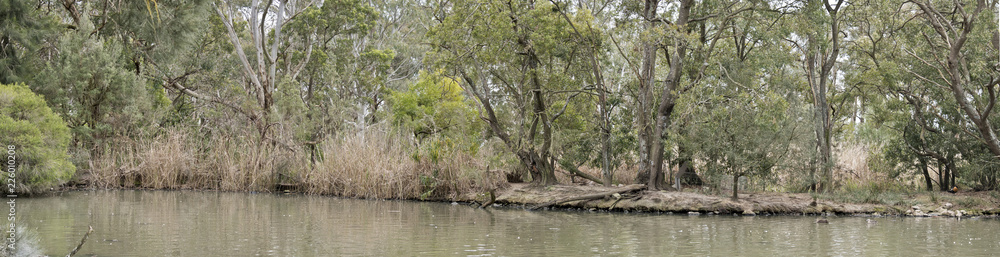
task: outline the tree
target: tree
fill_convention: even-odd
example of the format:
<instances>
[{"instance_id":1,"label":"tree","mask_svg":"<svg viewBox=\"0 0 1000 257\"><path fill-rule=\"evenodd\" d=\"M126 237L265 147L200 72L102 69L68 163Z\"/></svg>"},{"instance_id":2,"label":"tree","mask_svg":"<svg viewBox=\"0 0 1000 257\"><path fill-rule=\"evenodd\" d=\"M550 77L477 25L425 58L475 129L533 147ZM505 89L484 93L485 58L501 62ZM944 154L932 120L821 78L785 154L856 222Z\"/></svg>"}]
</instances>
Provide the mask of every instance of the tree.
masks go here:
<instances>
[{"instance_id":1,"label":"tree","mask_svg":"<svg viewBox=\"0 0 1000 257\"><path fill-rule=\"evenodd\" d=\"M392 105L392 117L393 123L412 130L414 137L421 141L427 137L450 131L460 131L464 127L470 127L475 124L476 114L466 101L464 93L458 82L439 72L426 72L422 73L420 80L406 91L394 91L390 97ZM476 131L473 127L467 131Z\"/></svg>"},{"instance_id":2,"label":"tree","mask_svg":"<svg viewBox=\"0 0 1000 257\"><path fill-rule=\"evenodd\" d=\"M654 190L665 187L663 169L665 149L664 140L668 138L669 129L678 97L689 90L703 79L710 62L708 60L715 53L718 40L726 37L724 32L730 28L732 19L750 10L770 7L757 7L767 3L755 2L746 3L739 1L699 2L688 0L681 0L674 13L658 13L659 0L647 0L644 5L640 17L644 22L643 29L645 33L640 41L642 52L640 59L641 66L636 73L639 79L637 96L637 124L639 131L639 146L640 172L637 181L645 182ZM663 50L668 68L660 91L658 101L654 102L653 87L656 83L657 51ZM691 62L697 65L684 65Z\"/></svg>"},{"instance_id":3,"label":"tree","mask_svg":"<svg viewBox=\"0 0 1000 257\"><path fill-rule=\"evenodd\" d=\"M557 183L554 173L553 138L558 120L564 113L571 101L586 85L581 81L589 68L571 64L581 61L582 56L573 49L582 49L578 40L573 40L569 23L557 12L552 11L555 6L548 3L525 3L510 1L454 1L443 18L427 35L435 49L429 56L430 61L445 68L461 79L463 88L477 100L481 118L486 122L492 134L500 139L519 160L523 168L530 173L535 183L545 185ZM568 19L579 26L587 16L573 16ZM561 94L567 95L561 107L551 99Z\"/></svg>"},{"instance_id":4,"label":"tree","mask_svg":"<svg viewBox=\"0 0 1000 257\"><path fill-rule=\"evenodd\" d=\"M813 117L816 140L815 148L817 153L809 170L810 190L831 190L833 183L832 168L833 164L832 155L832 127L831 108L829 100L836 91L837 84L833 78L839 74L836 69L842 46L843 29L842 25L843 15L842 11L847 8L848 3L841 0L835 2L812 0L804 2L798 12L800 22L795 33L797 40L788 40L802 56L801 67L805 74L813 101ZM818 168L820 178L816 179L816 172Z\"/></svg>"},{"instance_id":5,"label":"tree","mask_svg":"<svg viewBox=\"0 0 1000 257\"><path fill-rule=\"evenodd\" d=\"M910 68L909 72L919 79L931 85L943 86L949 89L958 106L964 113L964 118L974 126L977 134L993 155L1000 157L1000 142L990 120L993 107L996 103L997 87L1000 87L1000 72L985 58L970 60L968 56L996 52L996 46L987 49L987 35L994 31L985 30L985 26L974 26L983 23L989 24L992 19L986 19L988 15L980 15L986 8L986 0L979 0L967 5L958 1L951 3L941 3L926 1L907 1L920 9L917 15L931 31L921 31L926 45L924 49L904 49L918 64L913 66L925 66L933 69L939 76L924 76ZM942 12L938 10L945 8L955 12ZM966 45L980 46L972 49Z\"/></svg>"},{"instance_id":6,"label":"tree","mask_svg":"<svg viewBox=\"0 0 1000 257\"><path fill-rule=\"evenodd\" d=\"M560 3L554 0L550 0L554 7L569 25L576 40L580 42L586 53L587 57L584 57L587 61L591 69L589 79L593 85L590 94L596 95L597 99L597 105L599 119L598 126L601 147L600 154L600 165L604 179L600 182L609 187L613 182L611 143L611 116L613 112L613 104L609 103L609 94L611 93L608 86L609 80L605 79L605 74L606 70L602 67L602 49L601 45L604 40L605 35L599 34L600 30L594 28L593 24L586 22L584 27L577 28L569 17L568 12L571 6L568 2L560 6ZM585 11L577 9L577 15ZM569 103L564 103L565 107Z\"/></svg>"},{"instance_id":7,"label":"tree","mask_svg":"<svg viewBox=\"0 0 1000 257\"><path fill-rule=\"evenodd\" d=\"M983 0L970 3L953 2L906 1L898 11L875 13L892 26L885 26L882 33L864 33L867 39L862 46L873 50L861 51L869 57L864 63L875 75L859 76L878 78L881 89L892 97L903 99L909 108L903 114L908 120L895 125L903 135L906 149L914 156L900 161L919 162L919 168L924 170L925 183L930 190L932 179L927 167L937 163L939 189L946 190L956 186L956 180L964 170L978 179L973 181L979 189L996 188L995 159L998 155L994 124L998 120L990 114L995 103L1000 73L989 58L969 58L969 56L995 56L997 49L995 29L976 24L991 24L995 17L992 12L984 12L986 4ZM879 44L887 49L902 49L874 55ZM911 20L920 22L905 23L900 21ZM945 9L954 11L940 12Z\"/></svg>"},{"instance_id":8,"label":"tree","mask_svg":"<svg viewBox=\"0 0 1000 257\"><path fill-rule=\"evenodd\" d=\"M16 176L17 192L27 194L36 193L40 190L64 183L75 173L76 168L69 160L68 149L71 137L66 123L47 106L43 98L33 93L25 84L0 84L0 142L4 142L4 148L7 156L4 167L5 176ZM10 166L12 160L15 166Z\"/></svg>"},{"instance_id":9,"label":"tree","mask_svg":"<svg viewBox=\"0 0 1000 257\"><path fill-rule=\"evenodd\" d=\"M791 162L786 159L793 142L798 135L798 118L803 115L796 106L802 105L798 93L796 73L790 71L793 58L788 46L778 39L787 37L789 31L780 29L784 14L771 10L749 10L740 15L728 20L729 25L724 35L716 35L725 38L716 45L723 50L708 60L715 69L705 73L704 84L696 85L678 99L678 118L687 125L675 128L673 141L677 141L678 147L688 149L705 162L706 176L728 175L733 180L733 199L738 200L739 178L769 179L780 164Z\"/></svg>"},{"instance_id":10,"label":"tree","mask_svg":"<svg viewBox=\"0 0 1000 257\"><path fill-rule=\"evenodd\" d=\"M743 92L734 95L720 96L711 100L714 104L708 106L708 114L703 116L710 124L696 129L692 136L700 149L709 172L727 174L733 178L732 199L738 200L739 177L766 178L772 174L774 168L787 154L791 140L790 136L794 135L795 125L789 114L794 114L788 104L778 93L744 88Z\"/></svg>"},{"instance_id":11,"label":"tree","mask_svg":"<svg viewBox=\"0 0 1000 257\"><path fill-rule=\"evenodd\" d=\"M235 51L243 71L244 84L249 85L245 91L255 99L256 108L250 110L240 109L250 120L255 126L261 139L269 139L269 133L271 126L270 116L274 102L273 94L276 90L276 86L284 72L278 74L278 51L283 41L281 31L287 21L285 16L288 9L285 0L279 0L274 7L271 0L264 5L258 0L251 0L248 6L242 6L233 1L224 1L215 6L217 13L225 26L230 41L235 47ZM246 24L244 30L251 35L249 39L241 38L234 27L240 24ZM252 59L245 54L243 44L247 44L253 55ZM273 15L274 23L268 27L266 23L268 15Z\"/></svg>"},{"instance_id":12,"label":"tree","mask_svg":"<svg viewBox=\"0 0 1000 257\"><path fill-rule=\"evenodd\" d=\"M12 0L2 0L0 4L0 83L12 83L29 81L38 70L41 62L38 52L42 47L45 41L57 34L55 19L43 14L29 5L28 1Z\"/></svg>"},{"instance_id":13,"label":"tree","mask_svg":"<svg viewBox=\"0 0 1000 257\"><path fill-rule=\"evenodd\" d=\"M55 51L37 77L30 82L33 90L44 96L51 107L62 116L73 132L75 141L82 149L94 150L107 138L118 136L138 136L149 124L157 124L161 113L156 110L166 105L163 92L127 67L133 67L133 63L121 54L127 50L125 43L114 38L92 37L89 33L95 28L86 14L77 26L78 30L68 30L61 34L53 45L54 49L77 49L73 51Z\"/></svg>"}]
</instances>

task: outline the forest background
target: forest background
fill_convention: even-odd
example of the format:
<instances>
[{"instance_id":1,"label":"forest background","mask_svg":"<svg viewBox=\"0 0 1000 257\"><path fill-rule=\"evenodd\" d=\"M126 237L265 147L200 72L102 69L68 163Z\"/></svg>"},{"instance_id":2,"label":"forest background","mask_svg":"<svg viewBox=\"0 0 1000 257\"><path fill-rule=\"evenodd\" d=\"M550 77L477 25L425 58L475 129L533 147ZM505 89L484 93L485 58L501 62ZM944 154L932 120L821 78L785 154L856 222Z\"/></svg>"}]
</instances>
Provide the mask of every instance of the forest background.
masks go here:
<instances>
[{"instance_id":1,"label":"forest background","mask_svg":"<svg viewBox=\"0 0 1000 257\"><path fill-rule=\"evenodd\" d=\"M519 181L545 185L558 183L647 184L650 189L671 190L673 184L693 185L719 193L727 189L776 192L861 193L861 201L879 201L881 194L922 190L997 190L1000 186L999 117L992 115L1000 85L1000 39L997 1L975 0L938 1L810 0L767 1L485 0L234 0L52 1L0 0L0 142L17 147L18 190L31 194L80 183L99 188L205 189L241 191L295 190L300 192L354 197L411 199L448 198L460 193L487 192Z\"/></svg>"}]
</instances>

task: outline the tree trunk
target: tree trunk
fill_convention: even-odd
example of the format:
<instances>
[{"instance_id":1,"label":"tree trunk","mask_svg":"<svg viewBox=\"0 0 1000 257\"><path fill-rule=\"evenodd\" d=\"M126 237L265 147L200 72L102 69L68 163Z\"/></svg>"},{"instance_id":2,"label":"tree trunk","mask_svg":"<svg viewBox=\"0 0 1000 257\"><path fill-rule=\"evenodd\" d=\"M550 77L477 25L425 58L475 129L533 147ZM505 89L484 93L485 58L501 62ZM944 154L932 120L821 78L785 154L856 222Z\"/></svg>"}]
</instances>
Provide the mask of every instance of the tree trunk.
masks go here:
<instances>
[{"instance_id":1,"label":"tree trunk","mask_svg":"<svg viewBox=\"0 0 1000 257\"><path fill-rule=\"evenodd\" d=\"M954 188L952 187L957 187L956 181L956 174L954 173L957 173L953 159L950 159L947 164L948 170L950 177L949 189Z\"/></svg>"},{"instance_id":2,"label":"tree trunk","mask_svg":"<svg viewBox=\"0 0 1000 257\"><path fill-rule=\"evenodd\" d=\"M637 98L637 118L639 154L639 171L635 180L638 183L648 183L649 174L651 162L650 157L650 143L652 139L652 134L649 114L652 109L652 87L655 82L656 50L655 44L651 40L647 39L642 41L642 62L639 87ZM658 0L646 0L644 8L644 30L651 33L656 24L653 20L657 14Z\"/></svg>"},{"instance_id":3,"label":"tree trunk","mask_svg":"<svg viewBox=\"0 0 1000 257\"><path fill-rule=\"evenodd\" d=\"M651 154L652 154L650 174L648 184L651 190L656 190L666 186L663 181L663 162L664 148L663 141L667 136L671 117L675 104L677 90L683 70L687 44L686 39L682 36L674 39L674 46L675 52L670 55L670 68L665 81L663 90L661 94L659 106L657 112L654 132L651 138L652 142ZM693 0L682 0L678 14L676 24L679 33L682 35L686 34L686 27L690 13L690 9L694 5Z\"/></svg>"},{"instance_id":4,"label":"tree trunk","mask_svg":"<svg viewBox=\"0 0 1000 257\"><path fill-rule=\"evenodd\" d=\"M613 179L612 168L610 162L610 128L604 127L606 128L602 128L602 171L604 178L603 182L604 186L609 186L613 183Z\"/></svg>"},{"instance_id":5,"label":"tree trunk","mask_svg":"<svg viewBox=\"0 0 1000 257\"><path fill-rule=\"evenodd\" d=\"M942 160L938 158L938 186L940 191L945 191L948 189L947 186L947 179L946 175L945 166Z\"/></svg>"},{"instance_id":6,"label":"tree trunk","mask_svg":"<svg viewBox=\"0 0 1000 257\"><path fill-rule=\"evenodd\" d=\"M815 131L817 138L817 151L816 164L820 177L818 181L814 181L817 190L826 190L830 189L830 184L832 180L831 175L831 150L829 132L827 129L829 126L829 106L826 100L825 93L826 89L823 85L817 91L818 93L814 102L814 114L816 118L815 123Z\"/></svg>"},{"instance_id":7,"label":"tree trunk","mask_svg":"<svg viewBox=\"0 0 1000 257\"><path fill-rule=\"evenodd\" d=\"M831 20L830 29L830 38L831 44L828 53L819 44L825 39L817 39L815 35L810 35L807 40L809 49L806 53L806 70L809 84L812 90L815 127L817 156L815 165L810 171L814 190L828 190L832 188L832 175L831 132L830 107L827 101L827 93L832 76L836 76L835 72L831 72L836 63L840 48L840 28L838 12L844 1L838 0L833 6L827 1L822 2ZM817 183L814 170L818 168L821 177Z\"/></svg>"},{"instance_id":8,"label":"tree trunk","mask_svg":"<svg viewBox=\"0 0 1000 257\"><path fill-rule=\"evenodd\" d=\"M985 98L988 102L982 111L975 103L968 101L972 98L965 88L967 82L964 77L969 75L961 71L969 68L964 66L968 65L962 49L967 41L977 17L986 7L986 2L982 0L977 0L975 9L971 12L962 11L956 16L961 16L961 22L943 15L948 13L937 10L927 2L911 1L921 9L922 15L935 30L948 48L949 52L944 63L938 68L938 72L949 75L948 87L959 106L975 126L979 133L980 139L994 156L1000 158L1000 141L989 121L992 109L996 102L995 89L994 85L998 83L997 79L991 80L985 87L991 97ZM963 6L957 5L958 10L962 10Z\"/></svg>"},{"instance_id":9,"label":"tree trunk","mask_svg":"<svg viewBox=\"0 0 1000 257\"><path fill-rule=\"evenodd\" d=\"M596 183L605 183L602 180L583 172L579 170L578 166L564 159L559 161L560 168L561 167L573 175L578 176Z\"/></svg>"},{"instance_id":10,"label":"tree trunk","mask_svg":"<svg viewBox=\"0 0 1000 257\"><path fill-rule=\"evenodd\" d=\"M690 158L685 158L680 161L678 172L678 178L682 185L695 185L699 186L704 184L703 180L698 175L692 163L691 162Z\"/></svg>"},{"instance_id":11,"label":"tree trunk","mask_svg":"<svg viewBox=\"0 0 1000 257\"><path fill-rule=\"evenodd\" d=\"M741 176L737 175L733 175L733 181L732 196L732 200L734 201L738 201L738 178Z\"/></svg>"},{"instance_id":12,"label":"tree trunk","mask_svg":"<svg viewBox=\"0 0 1000 257\"><path fill-rule=\"evenodd\" d=\"M528 170L532 178L532 183L539 185L552 185L557 183L553 168L545 155L540 155L533 150L519 152L518 156L522 163Z\"/></svg>"},{"instance_id":13,"label":"tree trunk","mask_svg":"<svg viewBox=\"0 0 1000 257\"><path fill-rule=\"evenodd\" d=\"M931 178L929 172L928 165L927 161L925 157L920 157L919 159L921 167L922 172L925 180L926 186L927 191L933 191L932 179Z\"/></svg>"}]
</instances>

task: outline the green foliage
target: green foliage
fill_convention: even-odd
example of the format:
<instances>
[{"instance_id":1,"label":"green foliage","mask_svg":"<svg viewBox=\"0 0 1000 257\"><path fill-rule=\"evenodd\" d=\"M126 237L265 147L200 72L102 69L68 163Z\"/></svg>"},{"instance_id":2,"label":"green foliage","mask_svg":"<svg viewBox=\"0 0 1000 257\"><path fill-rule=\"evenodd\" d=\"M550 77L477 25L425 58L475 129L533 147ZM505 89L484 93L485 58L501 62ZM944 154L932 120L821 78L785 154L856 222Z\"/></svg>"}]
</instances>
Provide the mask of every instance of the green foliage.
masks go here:
<instances>
[{"instance_id":1,"label":"green foliage","mask_svg":"<svg viewBox=\"0 0 1000 257\"><path fill-rule=\"evenodd\" d=\"M443 75L441 71L435 72L425 72L421 73L420 80L406 91L393 91L389 99L392 104L392 123L408 128L412 130L415 136L422 138L450 130L474 130L476 123L477 114L465 97L463 90L456 81Z\"/></svg>"},{"instance_id":2,"label":"green foliage","mask_svg":"<svg viewBox=\"0 0 1000 257\"><path fill-rule=\"evenodd\" d=\"M12 0L0 0L0 83L7 83L24 82L35 76L41 61L35 53L43 46L45 40L56 34L56 19L51 16L43 15L31 5L30 1Z\"/></svg>"},{"instance_id":3,"label":"green foliage","mask_svg":"<svg viewBox=\"0 0 1000 257\"><path fill-rule=\"evenodd\" d=\"M85 9L93 8L105 12L98 15L90 16L91 23L95 24L94 28L87 28L86 32L93 31L105 38L118 38L125 42L122 57L138 63L145 59L154 59L159 67L150 64L146 69L163 69L162 65L178 62L199 62L203 60L185 60L182 54L191 51L200 36L208 26L201 25L208 21L208 17L214 14L209 0L157 0L155 1L126 1L110 5L102 3L85 3L78 8ZM158 76L162 71L155 71L150 73ZM137 65L133 69L140 69Z\"/></svg>"},{"instance_id":4,"label":"green foliage","mask_svg":"<svg viewBox=\"0 0 1000 257\"><path fill-rule=\"evenodd\" d=\"M599 2L466 0L438 1L368 0L281 1L289 11L279 35L274 24L278 2L249 16L251 1L166 0L146 1L70 1L76 15L58 1L0 0L0 83L24 83L41 96L66 123L75 160L88 160L81 152L105 154L106 139L155 137L163 126L182 126L208 138L257 130L270 147L290 150L287 156L309 155L314 168L324 161L324 141L387 123L417 139L413 160L431 162L442 173L417 176L427 194L448 184L443 160L506 148L506 155L493 154L487 162L520 161L523 169L540 164L620 168L639 166L639 126L640 114L651 115L662 100L675 100L663 136L668 164L691 160L705 179L728 182L733 177L747 177L766 188L802 190L802 174L814 167L818 155L811 99L808 58L832 53L832 36L843 38L827 91L833 145L848 143L869 146L868 169L890 179L873 184L843 182L846 200L862 202L891 202L893 197L881 194L920 182L921 168L954 164L960 186L975 189L1000 189L1000 163L981 138L980 130L955 98L947 64L948 45L913 3L901 5L896 1L845 4L834 17L819 0L776 5L773 1L696 1L691 10L692 21L683 29L667 22L647 24L651 19L669 20L678 15L678 4L660 5L653 17L644 17L642 1ZM993 128L1000 123L1000 116L987 111L998 75L993 44L997 14L986 10L975 17L968 41L960 51L958 85ZM649 106L639 109L638 79L644 71L642 43L648 40L655 46ZM971 13L976 5L931 1L954 29L965 29L963 15ZM682 43L687 48L675 91L663 98L665 79ZM265 26L255 27L248 18L260 16L267 11ZM835 17L843 32L829 33ZM26 135L30 128L6 124ZM233 26L231 36L223 21Z\"/></svg>"},{"instance_id":5,"label":"green foliage","mask_svg":"<svg viewBox=\"0 0 1000 257\"><path fill-rule=\"evenodd\" d=\"M77 51L63 51L50 62L32 84L32 89L44 96L52 108L64 118L72 130L76 140L84 145L91 145L101 139L115 135L137 135L142 131L157 123L160 113L155 111L154 104L162 108L170 101L161 94L157 96L160 87L147 81L128 69L132 64L121 55L124 49L121 43L115 40L104 40L90 36L84 32L72 32L63 33L56 47L67 49L75 48ZM84 23L83 28L89 28L90 24Z\"/></svg>"},{"instance_id":6,"label":"green foliage","mask_svg":"<svg viewBox=\"0 0 1000 257\"><path fill-rule=\"evenodd\" d=\"M743 176L759 178L766 178L771 175L775 167L787 154L790 134L795 125L786 117L789 104L779 96L772 93L758 95L742 93L730 98L716 98L718 106L710 109L703 118L707 123L695 129L687 139L692 149L699 149L707 164L708 172L727 174L731 176Z\"/></svg>"},{"instance_id":7,"label":"green foliage","mask_svg":"<svg viewBox=\"0 0 1000 257\"><path fill-rule=\"evenodd\" d=\"M75 166L71 163L67 152L70 140L70 134L65 122L48 107L43 98L33 93L27 86L20 84L0 84L0 138L6 153L15 152L15 169L20 193L36 191L66 182L75 172Z\"/></svg>"}]
</instances>

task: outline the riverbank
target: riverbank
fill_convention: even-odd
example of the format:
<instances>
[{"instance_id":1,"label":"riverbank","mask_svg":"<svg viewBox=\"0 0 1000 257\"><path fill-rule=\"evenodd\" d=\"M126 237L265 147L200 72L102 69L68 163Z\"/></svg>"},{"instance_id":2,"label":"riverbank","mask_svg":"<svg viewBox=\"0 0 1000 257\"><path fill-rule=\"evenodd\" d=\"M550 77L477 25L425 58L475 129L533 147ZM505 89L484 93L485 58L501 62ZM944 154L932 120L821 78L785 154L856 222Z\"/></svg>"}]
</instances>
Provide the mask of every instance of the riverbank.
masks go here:
<instances>
[{"instance_id":1,"label":"riverbank","mask_svg":"<svg viewBox=\"0 0 1000 257\"><path fill-rule=\"evenodd\" d=\"M576 209L596 211L627 212L649 212L699 215L703 214L772 215L830 215L940 217L1000 217L1000 194L994 191L949 193L939 192L911 192L896 194L897 201L892 204L870 203L855 203L835 200L844 198L834 194L818 194L798 193L754 192L739 194L739 200L733 201L728 192L723 196L703 193L691 188L680 191L647 191L644 185L624 185L608 187L593 185L564 184L545 186L539 186L528 183L512 183L507 186L490 192L468 192L430 197L386 198L359 197L354 195L320 194L325 196L370 199L386 199L445 202L465 202L476 205L491 204L513 206L530 210L543 209ZM63 186L60 191L94 189L84 183ZM314 194L299 188L291 187L286 190L269 191L275 193ZM187 188L166 190L233 191L229 190ZM154 188L131 187L127 189L158 190ZM252 194L257 191L245 191Z\"/></svg>"},{"instance_id":2,"label":"riverbank","mask_svg":"<svg viewBox=\"0 0 1000 257\"><path fill-rule=\"evenodd\" d=\"M937 192L915 192L895 204L849 203L830 200L819 194L814 201L812 194L802 193L755 193L739 194L739 200L735 201L728 197L697 193L690 190L682 191L650 191L639 185L612 187L572 185L556 185L541 187L528 184L513 184L497 193L495 201L500 204L515 205L529 208L549 204L556 208L575 208L589 210L687 213L696 214L728 214L751 215L773 214L780 215L814 215L823 214L852 215L884 215L936 217L995 216L1000 215L1000 200L988 192L963 192L945 195ZM464 194L458 200L483 203L488 196L483 194ZM577 197L604 194L608 196L583 200L563 201ZM628 190L615 195L614 191Z\"/></svg>"}]
</instances>

